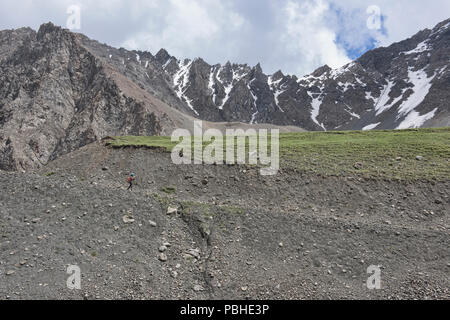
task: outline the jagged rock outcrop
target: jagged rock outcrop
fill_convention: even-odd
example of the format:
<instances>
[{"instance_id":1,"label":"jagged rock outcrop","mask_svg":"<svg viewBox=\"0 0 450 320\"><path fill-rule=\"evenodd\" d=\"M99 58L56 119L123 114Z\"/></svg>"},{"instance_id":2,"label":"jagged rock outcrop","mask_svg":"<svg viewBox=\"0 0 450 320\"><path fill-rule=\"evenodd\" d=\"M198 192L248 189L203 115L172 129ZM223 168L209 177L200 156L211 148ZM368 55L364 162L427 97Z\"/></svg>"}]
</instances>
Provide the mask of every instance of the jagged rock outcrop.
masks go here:
<instances>
[{"instance_id":1,"label":"jagged rock outcrop","mask_svg":"<svg viewBox=\"0 0 450 320\"><path fill-rule=\"evenodd\" d=\"M80 44L76 35L51 24L46 24L41 26L37 33L30 29L8 30L0 32L0 149L1 155L0 168L8 170L33 168L46 163L51 159L92 142L106 135L131 134L159 134L161 130L160 119L143 103L130 97L124 96L115 81L109 77L101 61Z\"/></svg>"}]
</instances>

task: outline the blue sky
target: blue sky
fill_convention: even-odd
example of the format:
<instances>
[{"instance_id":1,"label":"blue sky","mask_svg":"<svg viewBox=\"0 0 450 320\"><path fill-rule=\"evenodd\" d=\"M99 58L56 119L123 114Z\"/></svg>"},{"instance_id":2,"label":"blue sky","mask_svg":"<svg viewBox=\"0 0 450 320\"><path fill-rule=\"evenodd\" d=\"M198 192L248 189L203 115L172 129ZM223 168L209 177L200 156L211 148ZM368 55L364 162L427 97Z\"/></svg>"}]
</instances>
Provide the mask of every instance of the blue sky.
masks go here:
<instances>
[{"instance_id":1,"label":"blue sky","mask_svg":"<svg viewBox=\"0 0 450 320\"><path fill-rule=\"evenodd\" d=\"M116 47L145 50L155 53L163 47L179 58L203 57L209 64L222 63L228 61L256 65L259 61L266 73L272 73L280 69L285 73L302 76L325 64L336 68L358 57L366 51L379 46L386 46L414 35L421 29L434 27L437 23L450 17L450 0L420 0L231 0L79 0L0 0L0 30L29 26L36 29L43 23L49 21L65 27L68 18L67 9L70 5L79 5L81 12L81 29L74 31L83 33L92 38ZM374 14L373 5L380 12Z\"/></svg>"}]
</instances>

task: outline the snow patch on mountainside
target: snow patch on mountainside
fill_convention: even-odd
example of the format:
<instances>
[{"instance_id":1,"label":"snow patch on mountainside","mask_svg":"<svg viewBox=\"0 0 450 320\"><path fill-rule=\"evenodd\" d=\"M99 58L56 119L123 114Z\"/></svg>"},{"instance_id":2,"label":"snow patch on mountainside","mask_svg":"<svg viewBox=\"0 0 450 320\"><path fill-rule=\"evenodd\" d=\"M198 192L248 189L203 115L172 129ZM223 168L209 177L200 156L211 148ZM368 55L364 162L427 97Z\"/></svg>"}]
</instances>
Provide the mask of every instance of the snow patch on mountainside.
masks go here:
<instances>
[{"instance_id":1,"label":"snow patch on mountainside","mask_svg":"<svg viewBox=\"0 0 450 320\"><path fill-rule=\"evenodd\" d=\"M374 104L376 102L376 98L372 96L372 93L370 92L365 92L365 96L366 100L373 100Z\"/></svg>"},{"instance_id":2,"label":"snow patch on mountainside","mask_svg":"<svg viewBox=\"0 0 450 320\"><path fill-rule=\"evenodd\" d=\"M400 106L398 110L398 118L408 114L412 111L423 102L426 96L427 96L432 85L432 80L434 79L435 75L429 78L424 70L413 71L409 67L408 72L409 83L413 84L413 92Z\"/></svg>"},{"instance_id":3,"label":"snow patch on mountainside","mask_svg":"<svg viewBox=\"0 0 450 320\"><path fill-rule=\"evenodd\" d=\"M186 63L179 62L179 69L175 75L174 76L174 83L175 91L179 99L185 101L190 109L197 115L199 115L199 113L197 112L192 104L192 100L186 97L185 94L188 85L190 69L192 65L192 61L190 61Z\"/></svg>"},{"instance_id":4,"label":"snow patch on mountainside","mask_svg":"<svg viewBox=\"0 0 450 320\"><path fill-rule=\"evenodd\" d=\"M281 89L283 88L278 88L279 85L282 80L282 78L279 79L275 81L273 81L273 76L269 76L268 79L268 83L269 87L272 92L274 96L274 100L277 107L280 111L284 113L284 110L280 107L279 100L279 96L285 92L286 90Z\"/></svg>"},{"instance_id":5,"label":"snow patch on mountainside","mask_svg":"<svg viewBox=\"0 0 450 320\"><path fill-rule=\"evenodd\" d=\"M376 113L377 116L387 109L386 107L385 107L390 100L391 99L389 95L393 86L394 86L394 82L388 80L387 86L386 84L383 89L380 97L375 105L375 109Z\"/></svg>"},{"instance_id":6,"label":"snow patch on mountainside","mask_svg":"<svg viewBox=\"0 0 450 320\"><path fill-rule=\"evenodd\" d=\"M417 47L412 50L405 52L401 52L406 55L420 53L431 50L430 49L430 48L427 42L428 42L428 39L418 44Z\"/></svg>"},{"instance_id":7,"label":"snow patch on mountainside","mask_svg":"<svg viewBox=\"0 0 450 320\"><path fill-rule=\"evenodd\" d=\"M252 118L250 122L250 124L255 124L256 116L258 115L259 111L257 110L252 116Z\"/></svg>"},{"instance_id":8,"label":"snow patch on mountainside","mask_svg":"<svg viewBox=\"0 0 450 320\"><path fill-rule=\"evenodd\" d=\"M281 112L285 112L284 111L280 106L279 100L279 96L285 92L287 90L276 90L274 93L274 97L275 103L278 108Z\"/></svg>"},{"instance_id":9,"label":"snow patch on mountainside","mask_svg":"<svg viewBox=\"0 0 450 320\"><path fill-rule=\"evenodd\" d=\"M247 87L252 97L253 101L253 105L256 111L253 114L251 119L250 124L255 124L256 116L258 115L259 111L257 107L257 102L258 98L253 92L251 85L256 79L253 79L248 83Z\"/></svg>"},{"instance_id":10,"label":"snow patch on mountainside","mask_svg":"<svg viewBox=\"0 0 450 320\"><path fill-rule=\"evenodd\" d=\"M352 62L340 68L334 69L333 68L330 72L330 77L335 80L343 74L350 71L351 68L355 66L355 62Z\"/></svg>"},{"instance_id":11,"label":"snow patch on mountainside","mask_svg":"<svg viewBox=\"0 0 450 320\"><path fill-rule=\"evenodd\" d=\"M213 103L214 105L216 104L215 81L215 67L212 67L211 72L210 70L210 75L209 79L208 88L211 90Z\"/></svg>"},{"instance_id":12,"label":"snow patch on mountainside","mask_svg":"<svg viewBox=\"0 0 450 320\"><path fill-rule=\"evenodd\" d=\"M162 67L164 71L170 63L171 63L172 59L173 58L169 58L163 66Z\"/></svg>"},{"instance_id":13,"label":"snow patch on mountainside","mask_svg":"<svg viewBox=\"0 0 450 320\"><path fill-rule=\"evenodd\" d=\"M230 97L230 94L235 84L241 80L246 76L249 74L243 73L242 72L243 68L242 67L237 71L241 71L241 74L238 74L233 68L232 73L232 78L228 85L225 85L220 79L220 75L224 68L223 67L219 70L217 80L218 81L224 86L225 92L225 97L219 107L220 110L222 110L224 106Z\"/></svg>"},{"instance_id":14,"label":"snow patch on mountainside","mask_svg":"<svg viewBox=\"0 0 450 320\"><path fill-rule=\"evenodd\" d=\"M317 121L317 117L318 117L320 112L320 108L322 104L321 94L316 97L312 96L314 95L308 92L308 95L311 97L312 101L311 108L312 106L311 115L311 119L318 125L323 128L324 131L328 131L327 130L323 124L319 123L318 119Z\"/></svg>"},{"instance_id":15,"label":"snow patch on mountainside","mask_svg":"<svg viewBox=\"0 0 450 320\"><path fill-rule=\"evenodd\" d=\"M232 81L229 85L225 86L225 97L222 102L219 108L221 111L228 100L229 98L229 96L233 88L233 84Z\"/></svg>"},{"instance_id":16,"label":"snow patch on mountainside","mask_svg":"<svg viewBox=\"0 0 450 320\"><path fill-rule=\"evenodd\" d=\"M377 123L371 124L367 126L366 126L361 130L365 131L372 130L376 128L377 126L381 124L381 122Z\"/></svg>"},{"instance_id":17,"label":"snow patch on mountainside","mask_svg":"<svg viewBox=\"0 0 450 320\"><path fill-rule=\"evenodd\" d=\"M427 121L435 117L436 111L439 109L435 108L434 110L426 114L422 115L418 114L420 113L415 111L410 112L407 116L402 122L396 129L402 129L419 128Z\"/></svg>"}]
</instances>

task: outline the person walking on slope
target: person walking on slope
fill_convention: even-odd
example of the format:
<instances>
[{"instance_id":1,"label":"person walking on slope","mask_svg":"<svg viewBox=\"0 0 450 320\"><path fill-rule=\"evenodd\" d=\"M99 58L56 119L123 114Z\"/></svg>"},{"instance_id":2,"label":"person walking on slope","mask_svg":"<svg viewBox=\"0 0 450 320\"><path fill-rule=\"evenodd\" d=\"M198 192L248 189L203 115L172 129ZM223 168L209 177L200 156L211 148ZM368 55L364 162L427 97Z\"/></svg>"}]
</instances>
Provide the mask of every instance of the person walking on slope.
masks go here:
<instances>
[{"instance_id":1,"label":"person walking on slope","mask_svg":"<svg viewBox=\"0 0 450 320\"><path fill-rule=\"evenodd\" d=\"M132 190L133 186L133 184L135 181L136 180L135 175L134 173L131 173L128 178L127 181L129 184L129 186L127 190Z\"/></svg>"}]
</instances>

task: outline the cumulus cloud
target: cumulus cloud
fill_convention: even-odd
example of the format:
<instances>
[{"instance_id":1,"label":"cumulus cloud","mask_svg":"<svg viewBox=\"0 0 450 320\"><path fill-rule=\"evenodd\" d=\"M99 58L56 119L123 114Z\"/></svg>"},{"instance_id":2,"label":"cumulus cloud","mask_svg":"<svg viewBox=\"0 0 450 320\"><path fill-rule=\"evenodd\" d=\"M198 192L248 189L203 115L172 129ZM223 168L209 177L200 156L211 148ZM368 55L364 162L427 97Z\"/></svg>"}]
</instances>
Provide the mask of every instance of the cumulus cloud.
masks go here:
<instances>
[{"instance_id":1,"label":"cumulus cloud","mask_svg":"<svg viewBox=\"0 0 450 320\"><path fill-rule=\"evenodd\" d=\"M281 16L286 22L281 38L281 48L291 55L296 57L298 61L296 68L297 73L300 73L311 68L311 66L317 66L327 64L333 68L337 68L351 61L343 49L336 43L336 33L327 26L326 20L329 7L328 3L322 0L314 0L301 3L292 1L288 1Z\"/></svg>"},{"instance_id":2,"label":"cumulus cloud","mask_svg":"<svg viewBox=\"0 0 450 320\"><path fill-rule=\"evenodd\" d=\"M425 1L421 0L228 0L92 0L1 0L0 29L6 29L30 26L36 30L43 22L51 21L65 27L68 16L67 8L74 3L81 6L81 32L92 38L117 47L122 46L132 49L148 50L155 54L161 47L180 58L202 57L211 64L224 63L228 60L233 62L254 64L261 62L263 68L268 74L280 69L286 73L293 73L300 76L311 72L324 63L336 68L376 46L386 46L409 37L424 28L431 28L439 22L450 17L450 0ZM372 5L379 6L382 17L382 28L374 30L367 27L368 14L365 9Z\"/></svg>"},{"instance_id":3,"label":"cumulus cloud","mask_svg":"<svg viewBox=\"0 0 450 320\"><path fill-rule=\"evenodd\" d=\"M156 51L163 47L167 49L173 54L179 56L196 56L201 54L197 48L204 48L210 46L213 52L218 51L231 51L234 42L239 40L238 32L245 27L245 19L238 13L218 0L169 0L167 3L154 7L152 19L143 22L142 30L130 35L123 43L126 48L148 50Z\"/></svg>"}]
</instances>

